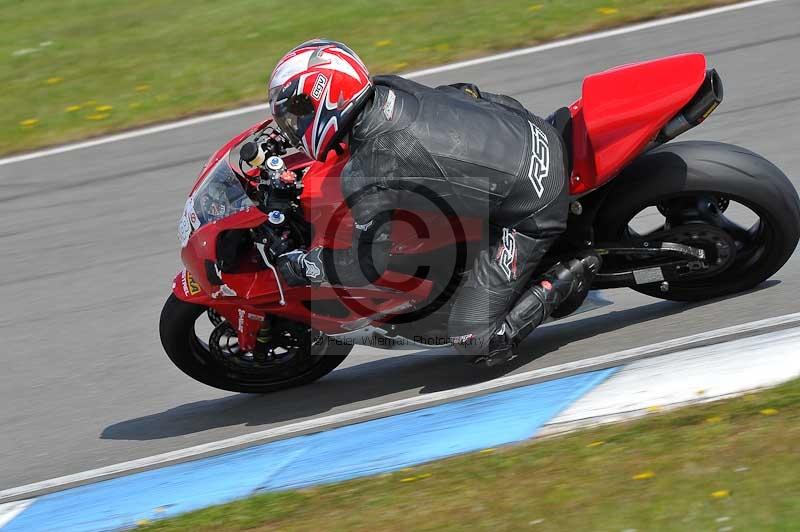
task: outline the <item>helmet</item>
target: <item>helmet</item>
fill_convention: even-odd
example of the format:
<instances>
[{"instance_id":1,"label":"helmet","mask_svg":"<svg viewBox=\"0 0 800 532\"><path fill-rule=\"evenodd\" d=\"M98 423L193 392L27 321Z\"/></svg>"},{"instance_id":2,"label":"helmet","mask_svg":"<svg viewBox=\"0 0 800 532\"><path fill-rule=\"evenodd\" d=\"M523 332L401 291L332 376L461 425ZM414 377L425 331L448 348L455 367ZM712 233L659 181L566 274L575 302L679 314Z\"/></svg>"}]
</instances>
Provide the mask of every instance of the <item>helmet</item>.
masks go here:
<instances>
[{"instance_id":1,"label":"helmet","mask_svg":"<svg viewBox=\"0 0 800 532\"><path fill-rule=\"evenodd\" d=\"M356 54L344 44L329 40L318 39L303 43L286 54L278 63L272 73L269 82L269 97L271 112L278 126L294 145L313 159L324 160L328 152L348 131L361 108L371 94L373 87L367 68Z\"/></svg>"}]
</instances>

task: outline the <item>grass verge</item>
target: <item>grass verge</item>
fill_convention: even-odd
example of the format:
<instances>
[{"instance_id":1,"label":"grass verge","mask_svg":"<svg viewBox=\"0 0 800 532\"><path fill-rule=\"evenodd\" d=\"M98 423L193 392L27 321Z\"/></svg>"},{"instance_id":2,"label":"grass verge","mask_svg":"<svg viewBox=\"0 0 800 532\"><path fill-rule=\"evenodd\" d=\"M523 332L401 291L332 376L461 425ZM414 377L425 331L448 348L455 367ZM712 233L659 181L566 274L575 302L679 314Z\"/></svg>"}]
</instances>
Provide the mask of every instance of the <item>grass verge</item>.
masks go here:
<instances>
[{"instance_id":1,"label":"grass verge","mask_svg":"<svg viewBox=\"0 0 800 532\"><path fill-rule=\"evenodd\" d=\"M171 0L132 0L118 3L105 0L6 0L0 4L0 100L0 153L14 152L198 113L264 100L266 78L281 53L309 37L325 36L345 41L357 50L375 73L393 72L446 62L698 8L732 3L736 0L495 0L488 2L401 0L328 2L260 0Z\"/></svg>"},{"instance_id":2,"label":"grass verge","mask_svg":"<svg viewBox=\"0 0 800 532\"><path fill-rule=\"evenodd\" d=\"M511 447L457 457L382 476L290 492L265 494L144 526L145 531L266 530L519 530L663 530L800 530L800 379L779 387L733 399L683 408L623 424L611 425Z\"/></svg>"}]
</instances>

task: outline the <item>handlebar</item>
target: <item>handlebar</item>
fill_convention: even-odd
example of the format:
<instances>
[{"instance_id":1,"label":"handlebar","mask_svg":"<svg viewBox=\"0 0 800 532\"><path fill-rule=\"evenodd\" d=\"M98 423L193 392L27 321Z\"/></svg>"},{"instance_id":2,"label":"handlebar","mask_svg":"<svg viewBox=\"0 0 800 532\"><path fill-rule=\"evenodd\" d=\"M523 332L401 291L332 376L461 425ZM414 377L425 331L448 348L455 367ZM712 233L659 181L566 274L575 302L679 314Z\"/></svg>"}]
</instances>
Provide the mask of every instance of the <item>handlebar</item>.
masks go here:
<instances>
[{"instance_id":1,"label":"handlebar","mask_svg":"<svg viewBox=\"0 0 800 532\"><path fill-rule=\"evenodd\" d=\"M288 139L281 133L272 127L269 127L264 130L257 137L241 146L240 151L240 160L255 168L261 166L268 157L285 155L292 146Z\"/></svg>"}]
</instances>

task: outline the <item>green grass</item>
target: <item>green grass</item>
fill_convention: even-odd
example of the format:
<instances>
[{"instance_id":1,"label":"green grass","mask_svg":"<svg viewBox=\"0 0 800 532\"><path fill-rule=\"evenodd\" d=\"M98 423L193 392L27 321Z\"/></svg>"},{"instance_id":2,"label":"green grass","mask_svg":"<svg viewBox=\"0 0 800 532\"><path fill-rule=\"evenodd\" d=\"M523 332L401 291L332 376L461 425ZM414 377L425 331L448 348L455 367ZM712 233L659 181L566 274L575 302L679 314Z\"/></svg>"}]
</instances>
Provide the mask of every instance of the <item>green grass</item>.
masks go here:
<instances>
[{"instance_id":1,"label":"green grass","mask_svg":"<svg viewBox=\"0 0 800 532\"><path fill-rule=\"evenodd\" d=\"M311 37L322 36L343 40L356 49L375 73L395 72L479 55L597 29L711 5L726 4L734 0L438 0L355 0L339 2L252 0L3 0L0 4L0 105L0 154L18 151L196 113L227 108L246 102L264 101L266 79L276 60L291 47Z\"/></svg>"},{"instance_id":2,"label":"green grass","mask_svg":"<svg viewBox=\"0 0 800 532\"><path fill-rule=\"evenodd\" d=\"M143 526L146 531L265 530L505 530L682 531L731 529L793 531L800 529L800 379L779 387L742 397L651 415L643 419L427 464L411 470L311 489L262 495Z\"/></svg>"}]
</instances>

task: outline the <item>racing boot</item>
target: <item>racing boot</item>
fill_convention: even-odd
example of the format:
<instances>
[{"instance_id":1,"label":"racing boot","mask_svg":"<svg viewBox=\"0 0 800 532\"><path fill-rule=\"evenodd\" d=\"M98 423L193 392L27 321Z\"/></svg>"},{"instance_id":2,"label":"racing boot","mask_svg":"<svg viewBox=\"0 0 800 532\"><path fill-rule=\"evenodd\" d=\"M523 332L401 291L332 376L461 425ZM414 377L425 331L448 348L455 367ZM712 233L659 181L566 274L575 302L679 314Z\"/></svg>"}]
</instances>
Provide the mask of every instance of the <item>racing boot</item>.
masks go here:
<instances>
[{"instance_id":1,"label":"racing boot","mask_svg":"<svg viewBox=\"0 0 800 532\"><path fill-rule=\"evenodd\" d=\"M601 265L601 259L597 254L587 253L581 257L574 259L565 265L559 262L543 275L541 279L523 294L508 314L500 328L490 341L487 354L474 360L476 363L482 362L489 366L505 363L517 357L516 346L538 326L551 316L561 304L574 303L573 298L585 298L593 280Z\"/></svg>"},{"instance_id":2,"label":"racing boot","mask_svg":"<svg viewBox=\"0 0 800 532\"><path fill-rule=\"evenodd\" d=\"M588 295L591 287L592 282L601 265L601 260L599 256L593 253L587 253L580 255L577 260L582 261L586 269L586 275L577 279L577 284L567 297L564 298L550 313L549 317L556 319L570 315L580 307ZM584 263L590 256L592 259L590 264Z\"/></svg>"}]
</instances>

